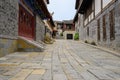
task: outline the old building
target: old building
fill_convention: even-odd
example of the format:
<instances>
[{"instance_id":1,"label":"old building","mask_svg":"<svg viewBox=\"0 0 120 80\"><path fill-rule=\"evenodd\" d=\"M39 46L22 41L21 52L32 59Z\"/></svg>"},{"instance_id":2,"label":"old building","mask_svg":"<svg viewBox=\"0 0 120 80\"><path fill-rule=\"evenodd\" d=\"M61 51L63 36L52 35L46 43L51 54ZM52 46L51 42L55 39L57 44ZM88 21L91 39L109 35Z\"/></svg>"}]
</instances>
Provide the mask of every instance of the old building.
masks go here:
<instances>
[{"instance_id":1,"label":"old building","mask_svg":"<svg viewBox=\"0 0 120 80\"><path fill-rule=\"evenodd\" d=\"M63 23L63 33L64 39L74 39L75 32L75 28L73 22L73 20L64 20Z\"/></svg>"},{"instance_id":2,"label":"old building","mask_svg":"<svg viewBox=\"0 0 120 80\"><path fill-rule=\"evenodd\" d=\"M54 31L54 29L55 25L53 20L51 16L50 19L44 20L45 26L45 33L49 34L51 37L52 39L52 34Z\"/></svg>"},{"instance_id":3,"label":"old building","mask_svg":"<svg viewBox=\"0 0 120 80\"><path fill-rule=\"evenodd\" d=\"M47 6L48 1L49 0L36 0L38 1L30 0L32 1L24 0L20 0L19 3L19 35L18 44L19 42L18 47L19 45L18 49L24 51L40 51L44 49L44 43L41 41L44 41L45 36L46 32L46 26L43 20L47 20L51 19L51 16L47 8ZM45 1L46 1L47 1L46 3Z\"/></svg>"},{"instance_id":4,"label":"old building","mask_svg":"<svg viewBox=\"0 0 120 80\"><path fill-rule=\"evenodd\" d=\"M61 21L55 21L57 28L57 32L58 30L57 34L61 36L63 36L64 39L69 39L73 40L74 39L75 31L75 27L73 23L73 20L65 20Z\"/></svg>"},{"instance_id":5,"label":"old building","mask_svg":"<svg viewBox=\"0 0 120 80\"><path fill-rule=\"evenodd\" d=\"M32 0L31 1L25 0L20 0L19 4L20 8L19 13L20 14L19 17L19 37L20 35L19 39L20 38L19 42L21 42L21 40L23 40L30 43L30 44L34 44L33 45L38 47L36 48L32 49L29 47L28 46L24 48L25 45L21 43L22 44L19 44L21 50L22 47L22 50L26 51L27 49L27 51L31 50L29 51L33 50L31 51L35 50L40 51L38 50L44 49L43 42L40 42L45 40L45 36L48 31L50 34L54 31L51 31L54 29L52 29L54 25L52 17L47 8L47 4L49 3L49 0L36 0L38 1ZM24 22L21 22L22 21ZM39 49L40 48L42 49Z\"/></svg>"},{"instance_id":6,"label":"old building","mask_svg":"<svg viewBox=\"0 0 120 80\"><path fill-rule=\"evenodd\" d=\"M53 23L52 17L49 12L47 8L47 4L49 3L49 0L36 0L38 1L32 0L31 1L25 0L2 0L0 3L0 56L3 56L8 54L19 50L23 50L26 49L26 51L30 50L34 50L34 49L38 51L40 48L44 48L43 42L46 30L45 29L45 24L43 20L51 20L49 21L51 25L55 25Z\"/></svg>"},{"instance_id":7,"label":"old building","mask_svg":"<svg viewBox=\"0 0 120 80\"><path fill-rule=\"evenodd\" d=\"M57 29L56 37L59 39L64 37L62 37L63 35L63 22L61 21L54 21L55 25Z\"/></svg>"},{"instance_id":8,"label":"old building","mask_svg":"<svg viewBox=\"0 0 120 80\"><path fill-rule=\"evenodd\" d=\"M34 1L32 2L25 0L21 0L21 2L19 4L20 8L19 6L20 10L19 8L19 36L22 36L36 41L41 40L43 41L44 40L45 30L45 25L43 21L43 20L51 17L49 12L45 3L46 2L42 0L41 3L39 0L37 1L32 0ZM40 8L40 5L44 5L42 6Z\"/></svg>"},{"instance_id":9,"label":"old building","mask_svg":"<svg viewBox=\"0 0 120 80\"><path fill-rule=\"evenodd\" d=\"M120 9L120 1L118 0L76 0L76 4L75 8L77 11L77 12L74 18L75 28L76 26L77 31L79 31L80 39L84 41L87 40L89 42L96 42L98 46L99 45L109 48L113 49L120 50L120 24L119 20L120 22L120 17L119 13Z\"/></svg>"}]
</instances>

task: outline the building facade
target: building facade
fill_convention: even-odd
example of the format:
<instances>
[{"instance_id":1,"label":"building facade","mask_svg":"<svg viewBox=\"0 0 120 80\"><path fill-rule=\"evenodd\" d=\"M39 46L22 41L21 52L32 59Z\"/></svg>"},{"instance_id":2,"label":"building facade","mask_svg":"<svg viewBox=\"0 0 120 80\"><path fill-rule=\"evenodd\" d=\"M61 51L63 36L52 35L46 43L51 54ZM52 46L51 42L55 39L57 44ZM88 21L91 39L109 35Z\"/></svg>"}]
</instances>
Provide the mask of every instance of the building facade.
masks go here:
<instances>
[{"instance_id":1,"label":"building facade","mask_svg":"<svg viewBox=\"0 0 120 80\"><path fill-rule=\"evenodd\" d=\"M75 28L72 20L64 20L63 23L63 33L64 39L67 39L74 40L75 32Z\"/></svg>"},{"instance_id":2,"label":"building facade","mask_svg":"<svg viewBox=\"0 0 120 80\"><path fill-rule=\"evenodd\" d=\"M36 0L38 1L32 0L31 1L25 0L1 0L0 3L0 57L3 56L8 55L6 54L12 53L16 51L18 51L18 49L24 47L29 49L29 47L33 48L39 47L40 49L41 45L37 46L38 42L40 42L44 40L45 32L45 23L42 21L45 19L50 20L48 19L52 19L50 14L47 8L47 4L49 3L49 0ZM19 38L24 36L24 40L20 40L23 39L23 38ZM34 2L34 6L33 4ZM23 42L23 46L22 44ZM40 6L41 5L43 6Z\"/></svg>"},{"instance_id":3,"label":"building facade","mask_svg":"<svg viewBox=\"0 0 120 80\"><path fill-rule=\"evenodd\" d=\"M59 39L63 39L63 22L61 21L54 21L55 25L57 29L56 38Z\"/></svg>"},{"instance_id":4,"label":"building facade","mask_svg":"<svg viewBox=\"0 0 120 80\"><path fill-rule=\"evenodd\" d=\"M87 40L89 42L96 42L98 46L99 45L109 48L117 50L120 50L120 22L119 24L120 18L119 12L120 10L120 1L118 0L76 0L76 4L75 9L76 7L77 12L74 18L74 21L75 25L79 30L80 39L84 41Z\"/></svg>"},{"instance_id":5,"label":"building facade","mask_svg":"<svg viewBox=\"0 0 120 80\"><path fill-rule=\"evenodd\" d=\"M46 20L44 20L45 26L45 33L49 35L52 39L53 38L52 33L53 35L55 25L53 20L51 16L50 19Z\"/></svg>"},{"instance_id":6,"label":"building facade","mask_svg":"<svg viewBox=\"0 0 120 80\"><path fill-rule=\"evenodd\" d=\"M37 41L41 40L42 41L44 40L45 32L46 32L45 29L46 26L43 20L45 19L46 20L50 18L51 18L50 14L47 8L47 4L49 3L48 0L42 0L40 3L40 0L36 1L33 0L34 5L33 6L32 2L25 0L21 0L19 4L19 36L25 37L25 38ZM42 7L39 5L43 5ZM37 6L34 6L35 5Z\"/></svg>"},{"instance_id":7,"label":"building facade","mask_svg":"<svg viewBox=\"0 0 120 80\"><path fill-rule=\"evenodd\" d=\"M17 19L18 15L18 1L16 0L1 0L0 3L0 57L8 54L9 53L13 53L11 52L17 51L17 43L18 29L18 17Z\"/></svg>"},{"instance_id":8,"label":"building facade","mask_svg":"<svg viewBox=\"0 0 120 80\"><path fill-rule=\"evenodd\" d=\"M64 39L68 39L73 40L74 39L75 31L75 27L73 23L73 20L65 20L61 21L55 21L55 23L57 27L57 32L58 30L57 35L62 36L61 39L63 36ZM59 38L60 38L60 37L59 36Z\"/></svg>"}]
</instances>

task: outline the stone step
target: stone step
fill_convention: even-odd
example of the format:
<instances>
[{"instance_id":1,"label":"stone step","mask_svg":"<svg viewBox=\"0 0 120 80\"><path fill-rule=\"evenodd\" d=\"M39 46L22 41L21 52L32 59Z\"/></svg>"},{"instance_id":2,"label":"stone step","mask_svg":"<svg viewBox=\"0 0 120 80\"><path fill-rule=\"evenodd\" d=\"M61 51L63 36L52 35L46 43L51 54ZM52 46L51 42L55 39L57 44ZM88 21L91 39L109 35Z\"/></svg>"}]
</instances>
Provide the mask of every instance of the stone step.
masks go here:
<instances>
[{"instance_id":1,"label":"stone step","mask_svg":"<svg viewBox=\"0 0 120 80\"><path fill-rule=\"evenodd\" d=\"M20 49L21 49L25 51L40 51L38 50L43 51L45 48L45 44L41 41L38 42L33 40L28 39L24 37L19 36L18 39L19 50Z\"/></svg>"}]
</instances>

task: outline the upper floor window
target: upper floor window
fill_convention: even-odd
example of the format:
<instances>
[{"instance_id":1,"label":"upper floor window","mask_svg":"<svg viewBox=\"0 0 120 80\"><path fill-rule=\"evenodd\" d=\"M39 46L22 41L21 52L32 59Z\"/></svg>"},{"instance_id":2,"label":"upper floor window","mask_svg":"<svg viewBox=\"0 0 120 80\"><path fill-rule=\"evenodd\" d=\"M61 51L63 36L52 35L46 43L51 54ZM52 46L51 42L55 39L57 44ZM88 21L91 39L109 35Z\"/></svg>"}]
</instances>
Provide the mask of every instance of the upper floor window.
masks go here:
<instances>
[{"instance_id":1,"label":"upper floor window","mask_svg":"<svg viewBox=\"0 0 120 80\"><path fill-rule=\"evenodd\" d=\"M100 34L100 19L98 19L97 22L97 27L98 25L97 30L97 40L100 41L100 37L101 39Z\"/></svg>"},{"instance_id":2,"label":"upper floor window","mask_svg":"<svg viewBox=\"0 0 120 80\"><path fill-rule=\"evenodd\" d=\"M67 25L67 29L72 29L72 26L71 25Z\"/></svg>"},{"instance_id":3,"label":"upper floor window","mask_svg":"<svg viewBox=\"0 0 120 80\"><path fill-rule=\"evenodd\" d=\"M114 9L110 11L109 14L110 26L110 40L114 40L115 38L115 18Z\"/></svg>"},{"instance_id":4,"label":"upper floor window","mask_svg":"<svg viewBox=\"0 0 120 80\"><path fill-rule=\"evenodd\" d=\"M84 16L84 20L87 19L92 12L92 5L89 5L89 6L85 12Z\"/></svg>"},{"instance_id":5,"label":"upper floor window","mask_svg":"<svg viewBox=\"0 0 120 80\"><path fill-rule=\"evenodd\" d=\"M85 13L84 14L84 25L87 25L89 21L90 22L94 17L94 0L92 0L89 4L87 8L86 9Z\"/></svg>"},{"instance_id":6,"label":"upper floor window","mask_svg":"<svg viewBox=\"0 0 120 80\"><path fill-rule=\"evenodd\" d=\"M104 15L103 18L103 41L106 41L107 40L106 29L106 15Z\"/></svg>"}]
</instances>

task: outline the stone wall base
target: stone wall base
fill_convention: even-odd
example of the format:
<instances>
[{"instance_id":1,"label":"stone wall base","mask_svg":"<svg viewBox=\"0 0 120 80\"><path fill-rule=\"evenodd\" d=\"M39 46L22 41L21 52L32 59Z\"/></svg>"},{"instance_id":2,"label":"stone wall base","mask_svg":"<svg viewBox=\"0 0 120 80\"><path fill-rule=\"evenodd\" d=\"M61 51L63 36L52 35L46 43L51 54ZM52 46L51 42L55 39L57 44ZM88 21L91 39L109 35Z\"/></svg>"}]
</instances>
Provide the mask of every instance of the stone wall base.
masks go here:
<instances>
[{"instance_id":1,"label":"stone wall base","mask_svg":"<svg viewBox=\"0 0 120 80\"><path fill-rule=\"evenodd\" d=\"M18 44L16 39L4 39L0 38L0 57L7 55L16 51L17 51L18 48L17 45Z\"/></svg>"}]
</instances>

